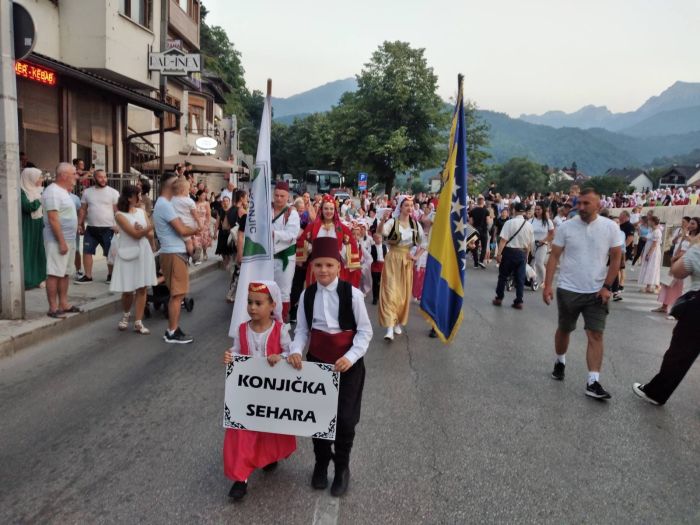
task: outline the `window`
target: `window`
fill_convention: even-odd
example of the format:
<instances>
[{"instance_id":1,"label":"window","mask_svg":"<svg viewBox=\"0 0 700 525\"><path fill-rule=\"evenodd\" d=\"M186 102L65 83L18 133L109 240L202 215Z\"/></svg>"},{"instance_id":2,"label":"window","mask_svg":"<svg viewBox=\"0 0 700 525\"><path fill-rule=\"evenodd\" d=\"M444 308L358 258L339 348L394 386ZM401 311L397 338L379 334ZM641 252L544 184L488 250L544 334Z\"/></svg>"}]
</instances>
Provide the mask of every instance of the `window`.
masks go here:
<instances>
[{"instance_id":1,"label":"window","mask_svg":"<svg viewBox=\"0 0 700 525\"><path fill-rule=\"evenodd\" d=\"M198 106L190 105L188 109L189 117L189 132L196 134L205 134L204 123L204 109Z\"/></svg>"},{"instance_id":2,"label":"window","mask_svg":"<svg viewBox=\"0 0 700 525\"><path fill-rule=\"evenodd\" d=\"M176 116L171 113L165 113L164 126L166 128L171 128L176 126L177 122ZM167 94L166 99L166 103L175 107L180 111L181 105L180 100ZM174 131L179 133L179 129Z\"/></svg>"},{"instance_id":3,"label":"window","mask_svg":"<svg viewBox=\"0 0 700 525\"><path fill-rule=\"evenodd\" d=\"M177 0L178 5L183 11L187 13L190 18L198 23L199 23L199 13L200 9L199 4L199 0Z\"/></svg>"},{"instance_id":4,"label":"window","mask_svg":"<svg viewBox=\"0 0 700 525\"><path fill-rule=\"evenodd\" d=\"M119 12L128 17L135 22L151 30L152 28L153 0L120 0Z\"/></svg>"}]
</instances>

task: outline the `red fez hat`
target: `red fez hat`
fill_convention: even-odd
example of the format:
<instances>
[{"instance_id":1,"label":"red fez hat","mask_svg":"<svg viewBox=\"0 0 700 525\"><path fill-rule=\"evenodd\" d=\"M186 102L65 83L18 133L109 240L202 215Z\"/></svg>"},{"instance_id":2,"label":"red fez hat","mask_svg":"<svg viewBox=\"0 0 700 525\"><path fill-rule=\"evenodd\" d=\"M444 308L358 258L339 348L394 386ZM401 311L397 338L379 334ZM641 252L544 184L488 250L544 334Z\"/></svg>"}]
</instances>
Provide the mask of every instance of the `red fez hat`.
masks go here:
<instances>
[{"instance_id":1,"label":"red fez hat","mask_svg":"<svg viewBox=\"0 0 700 525\"><path fill-rule=\"evenodd\" d=\"M312 247L311 260L322 257L326 257L335 259L340 263L342 263L337 241L334 237L317 237L313 242Z\"/></svg>"},{"instance_id":2,"label":"red fez hat","mask_svg":"<svg viewBox=\"0 0 700 525\"><path fill-rule=\"evenodd\" d=\"M283 190L289 192L290 190L288 182L284 181L278 181L275 186L275 190Z\"/></svg>"},{"instance_id":3,"label":"red fez hat","mask_svg":"<svg viewBox=\"0 0 700 525\"><path fill-rule=\"evenodd\" d=\"M266 294L271 295L270 291L266 284L262 283L252 282L249 285L248 290L249 292L258 293L262 293Z\"/></svg>"}]
</instances>

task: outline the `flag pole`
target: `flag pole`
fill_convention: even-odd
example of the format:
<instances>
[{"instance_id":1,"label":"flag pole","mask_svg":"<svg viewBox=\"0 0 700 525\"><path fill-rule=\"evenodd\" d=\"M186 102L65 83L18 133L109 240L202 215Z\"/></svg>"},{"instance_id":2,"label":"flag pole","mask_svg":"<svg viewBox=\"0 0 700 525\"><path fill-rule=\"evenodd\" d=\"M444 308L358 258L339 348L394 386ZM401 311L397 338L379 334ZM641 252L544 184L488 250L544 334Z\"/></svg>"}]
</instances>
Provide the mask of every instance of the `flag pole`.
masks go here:
<instances>
[{"instance_id":1,"label":"flag pole","mask_svg":"<svg viewBox=\"0 0 700 525\"><path fill-rule=\"evenodd\" d=\"M267 79L267 96L269 97L271 96L272 88L272 79Z\"/></svg>"}]
</instances>

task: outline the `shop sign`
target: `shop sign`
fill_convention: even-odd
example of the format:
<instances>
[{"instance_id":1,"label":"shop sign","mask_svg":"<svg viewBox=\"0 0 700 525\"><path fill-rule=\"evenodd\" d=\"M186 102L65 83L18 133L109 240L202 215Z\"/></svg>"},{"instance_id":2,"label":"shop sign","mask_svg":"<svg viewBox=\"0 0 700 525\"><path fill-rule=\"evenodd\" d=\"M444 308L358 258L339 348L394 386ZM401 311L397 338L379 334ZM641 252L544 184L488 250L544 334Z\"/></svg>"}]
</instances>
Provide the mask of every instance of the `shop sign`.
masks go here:
<instances>
[{"instance_id":1,"label":"shop sign","mask_svg":"<svg viewBox=\"0 0 700 525\"><path fill-rule=\"evenodd\" d=\"M57 82L57 76L54 71L29 63L21 61L17 61L15 64L15 72L17 76L31 80L45 85L54 86Z\"/></svg>"},{"instance_id":2,"label":"shop sign","mask_svg":"<svg viewBox=\"0 0 700 525\"><path fill-rule=\"evenodd\" d=\"M157 71L164 75L171 76L185 76L195 72L201 71L201 54L187 54L175 47L161 53L149 52L149 71Z\"/></svg>"}]
</instances>

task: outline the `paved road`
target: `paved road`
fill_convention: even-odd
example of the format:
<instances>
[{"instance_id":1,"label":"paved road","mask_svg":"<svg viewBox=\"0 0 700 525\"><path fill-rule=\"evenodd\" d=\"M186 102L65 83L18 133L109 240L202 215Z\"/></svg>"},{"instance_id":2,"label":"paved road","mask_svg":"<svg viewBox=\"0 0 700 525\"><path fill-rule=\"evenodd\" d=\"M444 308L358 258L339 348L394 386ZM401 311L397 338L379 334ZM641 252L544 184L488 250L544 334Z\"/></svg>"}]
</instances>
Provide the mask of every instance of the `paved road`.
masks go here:
<instances>
[{"instance_id":1,"label":"paved road","mask_svg":"<svg viewBox=\"0 0 700 525\"><path fill-rule=\"evenodd\" d=\"M367 357L368 376L352 471L351 492L339 501L308 487L313 460L310 440L299 439L299 451L273 474L255 473L251 479L249 496L240 504L229 504L221 463L223 367L220 363L230 311L222 301L224 278L220 272L201 278L194 287L195 311L183 316L183 327L197 336L195 345L174 348L160 342L164 320L150 321L155 334L148 338L116 331L116 316L0 361L0 523L355 523L698 523L700 519L700 366L696 365L667 406L660 409L639 401L630 390L632 381L648 379L658 366L674 324L647 312L655 303L631 290L625 302L615 305L610 320L602 382L614 396L610 403L595 402L582 395L586 376L583 333L574 335L564 383L550 380L555 307L544 307L539 294L527 293L525 311L490 306L495 269L469 272L465 324L455 344L448 349L425 337L425 326L415 310L407 334L388 347L377 337Z\"/></svg>"}]
</instances>

